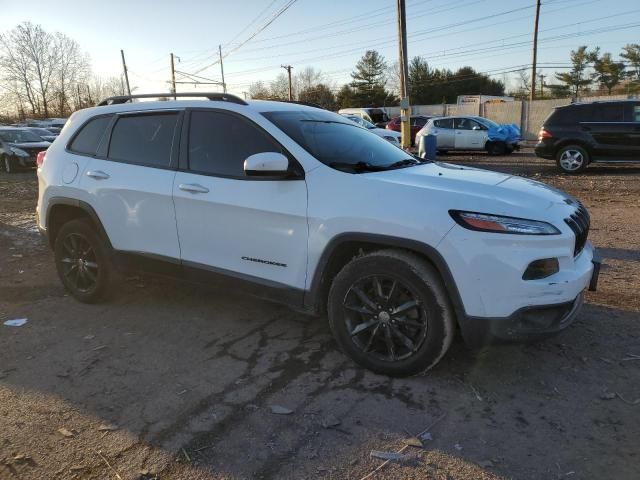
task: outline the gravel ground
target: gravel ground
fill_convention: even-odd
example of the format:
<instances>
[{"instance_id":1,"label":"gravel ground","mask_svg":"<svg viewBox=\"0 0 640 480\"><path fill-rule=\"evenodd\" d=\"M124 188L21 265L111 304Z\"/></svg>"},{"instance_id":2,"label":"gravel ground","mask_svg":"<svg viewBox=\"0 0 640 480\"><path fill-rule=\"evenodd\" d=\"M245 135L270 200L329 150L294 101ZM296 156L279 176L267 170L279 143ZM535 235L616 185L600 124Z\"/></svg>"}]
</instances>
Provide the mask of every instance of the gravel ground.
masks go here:
<instances>
[{"instance_id":1,"label":"gravel ground","mask_svg":"<svg viewBox=\"0 0 640 480\"><path fill-rule=\"evenodd\" d=\"M579 198L592 213L592 240L606 258L598 292L588 294L586 306L575 323L557 337L537 344L497 346L470 352L458 338L441 363L425 376L399 380L378 376L358 368L336 350L324 319L308 318L278 306L244 297L241 292L214 291L150 277L128 277L115 300L103 305L83 305L66 296L55 275L52 255L33 229L37 183L33 172L0 176L0 320L28 318L23 327L0 326L0 479L271 479L292 478L361 479L384 463L370 456L371 450L399 451L409 436L425 431L431 434L425 449L404 447L409 458L388 464L367 478L404 479L640 479L640 209L640 167L594 167L577 176L561 176L550 162L539 160L528 150L505 157L450 155L443 160L518 174L553 184ZM292 410L287 416L272 413L272 405Z\"/></svg>"}]
</instances>

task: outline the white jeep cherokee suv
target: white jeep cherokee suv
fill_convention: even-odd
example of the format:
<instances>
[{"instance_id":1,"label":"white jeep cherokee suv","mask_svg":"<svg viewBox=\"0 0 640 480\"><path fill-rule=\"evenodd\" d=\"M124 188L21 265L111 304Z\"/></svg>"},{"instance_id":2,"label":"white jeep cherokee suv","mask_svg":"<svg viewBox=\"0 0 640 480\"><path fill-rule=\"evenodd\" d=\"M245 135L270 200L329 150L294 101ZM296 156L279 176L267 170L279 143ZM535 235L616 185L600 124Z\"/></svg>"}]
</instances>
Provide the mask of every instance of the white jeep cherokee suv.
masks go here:
<instances>
[{"instance_id":1,"label":"white jeep cherokee suv","mask_svg":"<svg viewBox=\"0 0 640 480\"><path fill-rule=\"evenodd\" d=\"M584 288L597 282L593 248L587 240L590 216L578 201L544 184L503 174L417 159L334 112L284 102L246 101L228 94L196 94L209 100L132 102L132 97L111 97L96 107L75 112L39 164L38 224L54 251L57 270L66 289L81 302L98 302L106 297L119 269L142 269L235 288L315 314L326 314L338 345L360 365L380 373L396 376L415 374L434 366L449 348L457 326L468 343L477 344L492 338L517 339L542 337L565 328L581 308Z\"/></svg>"}]
</instances>

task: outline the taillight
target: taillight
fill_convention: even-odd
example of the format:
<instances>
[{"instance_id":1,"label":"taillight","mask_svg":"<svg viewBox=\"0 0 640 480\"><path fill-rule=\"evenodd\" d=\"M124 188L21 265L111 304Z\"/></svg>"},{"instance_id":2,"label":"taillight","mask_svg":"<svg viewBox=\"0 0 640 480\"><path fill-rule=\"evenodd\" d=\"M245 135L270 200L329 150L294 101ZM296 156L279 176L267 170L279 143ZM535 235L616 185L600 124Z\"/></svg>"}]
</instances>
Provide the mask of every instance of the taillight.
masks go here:
<instances>
[{"instance_id":1,"label":"taillight","mask_svg":"<svg viewBox=\"0 0 640 480\"><path fill-rule=\"evenodd\" d=\"M43 164L45 160L46 155L46 151L42 151L38 153L36 157L36 161L37 167L41 167Z\"/></svg>"},{"instance_id":2,"label":"taillight","mask_svg":"<svg viewBox=\"0 0 640 480\"><path fill-rule=\"evenodd\" d=\"M541 141L546 138L552 138L552 134L543 128L541 128L538 135L538 140Z\"/></svg>"}]
</instances>

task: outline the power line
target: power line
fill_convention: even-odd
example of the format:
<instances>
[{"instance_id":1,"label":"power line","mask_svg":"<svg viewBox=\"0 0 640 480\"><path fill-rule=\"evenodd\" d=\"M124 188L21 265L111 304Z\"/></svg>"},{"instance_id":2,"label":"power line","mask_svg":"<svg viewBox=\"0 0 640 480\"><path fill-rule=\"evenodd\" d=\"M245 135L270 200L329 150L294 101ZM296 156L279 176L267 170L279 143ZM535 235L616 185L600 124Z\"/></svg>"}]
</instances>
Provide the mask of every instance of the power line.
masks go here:
<instances>
[{"instance_id":1,"label":"power line","mask_svg":"<svg viewBox=\"0 0 640 480\"><path fill-rule=\"evenodd\" d=\"M278 11L270 20L257 30L253 33L246 39L234 48L229 51L223 56L220 58L225 58L232 53L236 51L250 41L261 32L263 31L285 12L298 0L289 0L287 4ZM221 60L217 60L211 64L206 66L199 69L193 73L197 74L212 66L216 65Z\"/></svg>"}]
</instances>

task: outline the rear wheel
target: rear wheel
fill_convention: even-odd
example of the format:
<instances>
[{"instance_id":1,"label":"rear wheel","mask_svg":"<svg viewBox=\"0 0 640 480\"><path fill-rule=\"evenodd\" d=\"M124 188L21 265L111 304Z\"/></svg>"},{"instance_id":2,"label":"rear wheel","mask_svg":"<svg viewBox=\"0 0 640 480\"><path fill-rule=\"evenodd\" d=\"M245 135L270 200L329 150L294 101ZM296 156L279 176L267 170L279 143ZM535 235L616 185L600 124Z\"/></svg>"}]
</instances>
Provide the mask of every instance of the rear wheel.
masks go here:
<instances>
[{"instance_id":1,"label":"rear wheel","mask_svg":"<svg viewBox=\"0 0 640 480\"><path fill-rule=\"evenodd\" d=\"M506 150L506 146L504 142L496 141L489 141L486 145L486 149L489 155L502 155L504 154Z\"/></svg>"},{"instance_id":2,"label":"rear wheel","mask_svg":"<svg viewBox=\"0 0 640 480\"><path fill-rule=\"evenodd\" d=\"M63 225L56 237L54 248L56 268L60 279L70 294L80 301L86 303L96 303L106 298L112 289L114 272L108 247L105 242L95 230L92 223L87 219L75 219Z\"/></svg>"},{"instance_id":3,"label":"rear wheel","mask_svg":"<svg viewBox=\"0 0 640 480\"><path fill-rule=\"evenodd\" d=\"M418 256L408 252L392 250L383 250L358 257L345 266L334 280L329 293L328 312L330 326L338 344L356 363L377 373L398 377L418 374L431 368L442 358L450 346L454 332L454 316L443 286L438 274L431 265Z\"/></svg>"},{"instance_id":4,"label":"rear wheel","mask_svg":"<svg viewBox=\"0 0 640 480\"><path fill-rule=\"evenodd\" d=\"M568 145L559 149L556 155L557 166L564 172L570 174L578 173L586 168L589 162L589 154L583 147L576 145Z\"/></svg>"}]
</instances>

